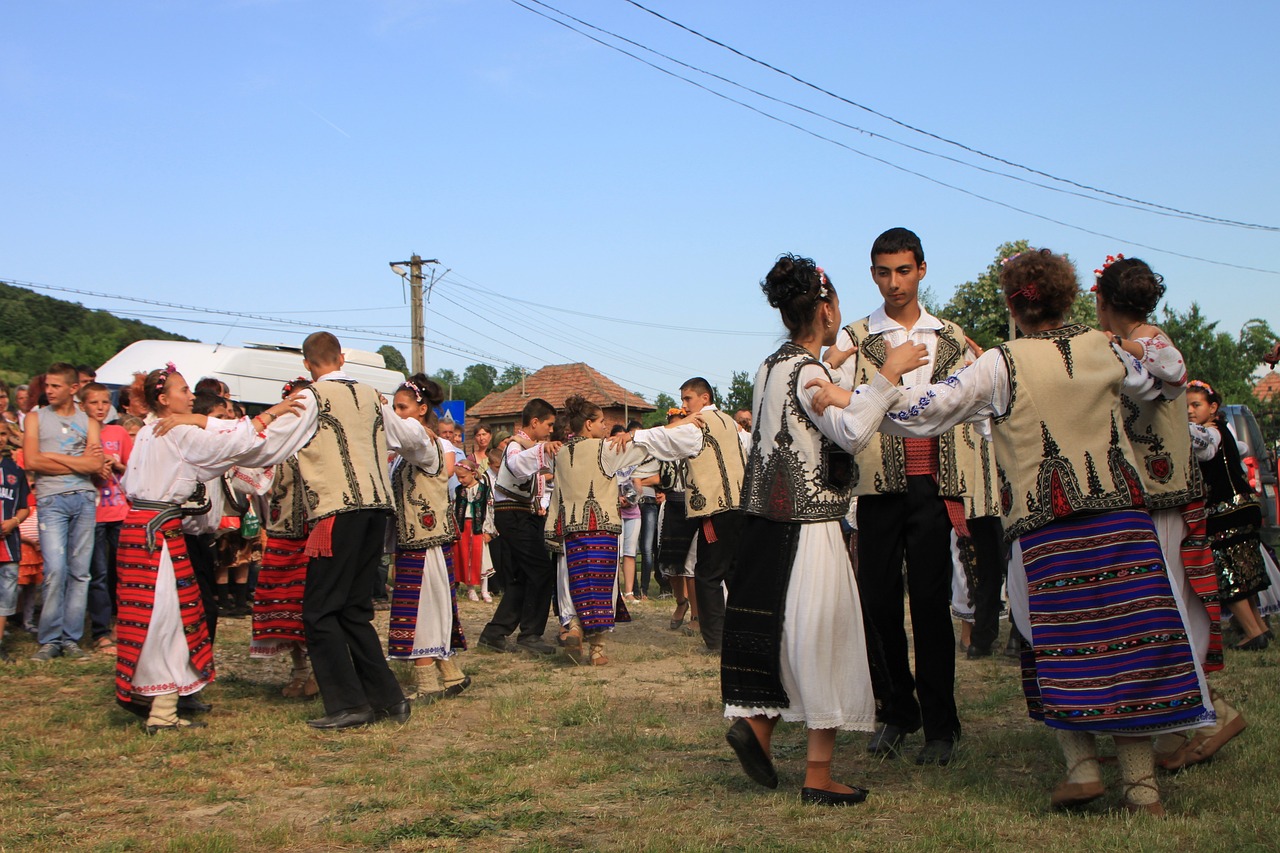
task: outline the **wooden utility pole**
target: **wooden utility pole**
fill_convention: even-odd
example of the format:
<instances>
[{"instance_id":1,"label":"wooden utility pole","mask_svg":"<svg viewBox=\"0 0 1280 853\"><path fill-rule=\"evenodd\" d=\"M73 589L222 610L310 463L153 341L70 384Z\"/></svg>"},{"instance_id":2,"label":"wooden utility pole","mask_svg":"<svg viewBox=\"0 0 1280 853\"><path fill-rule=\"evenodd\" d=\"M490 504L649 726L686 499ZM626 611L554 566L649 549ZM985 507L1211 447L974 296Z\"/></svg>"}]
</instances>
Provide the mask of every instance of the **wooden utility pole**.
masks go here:
<instances>
[{"instance_id":1,"label":"wooden utility pole","mask_svg":"<svg viewBox=\"0 0 1280 853\"><path fill-rule=\"evenodd\" d=\"M409 262L410 272L411 318L411 360L412 364L411 373L416 375L424 372L424 326L422 292L422 258L415 253L411 257Z\"/></svg>"}]
</instances>

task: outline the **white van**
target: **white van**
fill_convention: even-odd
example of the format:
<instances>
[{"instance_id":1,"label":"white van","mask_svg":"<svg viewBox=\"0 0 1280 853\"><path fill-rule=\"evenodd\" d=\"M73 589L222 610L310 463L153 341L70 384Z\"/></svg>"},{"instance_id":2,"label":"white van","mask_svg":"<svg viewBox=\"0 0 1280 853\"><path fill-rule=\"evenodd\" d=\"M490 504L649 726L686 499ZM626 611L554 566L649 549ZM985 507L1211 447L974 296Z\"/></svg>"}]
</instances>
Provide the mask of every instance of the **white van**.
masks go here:
<instances>
[{"instance_id":1,"label":"white van","mask_svg":"<svg viewBox=\"0 0 1280 853\"><path fill-rule=\"evenodd\" d=\"M96 381L115 389L132 384L136 372L146 372L163 367L171 361L192 387L202 377L214 377L228 384L232 398L250 406L269 406L280 401L283 384L300 376L309 376L304 367L300 348L254 343L236 347L196 342L147 340L131 343L99 368ZM369 384L390 398L405 378L400 372L387 369L382 354L344 348L345 362L344 371L359 381Z\"/></svg>"}]
</instances>

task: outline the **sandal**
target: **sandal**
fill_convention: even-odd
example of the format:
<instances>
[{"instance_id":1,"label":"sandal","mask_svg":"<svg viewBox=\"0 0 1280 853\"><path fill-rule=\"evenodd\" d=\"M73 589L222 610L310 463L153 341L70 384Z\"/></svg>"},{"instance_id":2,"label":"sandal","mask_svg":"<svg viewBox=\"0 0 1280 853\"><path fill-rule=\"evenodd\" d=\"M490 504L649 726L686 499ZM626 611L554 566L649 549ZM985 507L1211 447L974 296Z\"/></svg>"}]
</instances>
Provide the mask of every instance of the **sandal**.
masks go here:
<instances>
[{"instance_id":1,"label":"sandal","mask_svg":"<svg viewBox=\"0 0 1280 853\"><path fill-rule=\"evenodd\" d=\"M670 630L674 631L679 630L683 623L689 608L689 602L687 598L683 601L679 602L670 622Z\"/></svg>"},{"instance_id":2,"label":"sandal","mask_svg":"<svg viewBox=\"0 0 1280 853\"><path fill-rule=\"evenodd\" d=\"M110 636L103 636L94 641L93 650L97 652L114 655L117 651L117 646Z\"/></svg>"}]
</instances>

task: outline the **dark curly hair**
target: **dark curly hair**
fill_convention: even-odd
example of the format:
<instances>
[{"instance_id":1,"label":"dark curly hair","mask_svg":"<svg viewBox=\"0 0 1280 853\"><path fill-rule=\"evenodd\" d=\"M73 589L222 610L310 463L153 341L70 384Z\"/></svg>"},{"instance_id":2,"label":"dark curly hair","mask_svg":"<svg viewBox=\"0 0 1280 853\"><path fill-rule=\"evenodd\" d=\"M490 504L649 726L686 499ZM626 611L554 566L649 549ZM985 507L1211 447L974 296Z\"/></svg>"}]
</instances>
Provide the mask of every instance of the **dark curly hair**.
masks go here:
<instances>
[{"instance_id":1,"label":"dark curly hair","mask_svg":"<svg viewBox=\"0 0 1280 853\"><path fill-rule=\"evenodd\" d=\"M1146 320L1153 312L1166 291L1162 276L1152 270L1144 261L1134 258L1125 258L1116 261L1104 269L1097 281L1097 293L1115 311L1123 315Z\"/></svg>"},{"instance_id":2,"label":"dark curly hair","mask_svg":"<svg viewBox=\"0 0 1280 853\"><path fill-rule=\"evenodd\" d=\"M1033 325L1038 325L1048 321L1061 321L1070 310L1079 292L1075 267L1065 256L1054 254L1050 249L1031 249L1004 260L1000 275L1001 286L1017 319Z\"/></svg>"},{"instance_id":3,"label":"dark curly hair","mask_svg":"<svg viewBox=\"0 0 1280 853\"><path fill-rule=\"evenodd\" d=\"M780 311L782 321L793 338L811 324L821 302L829 302L836 292L831 279L811 259L789 254L784 254L779 257L770 271L760 285L770 305Z\"/></svg>"},{"instance_id":4,"label":"dark curly hair","mask_svg":"<svg viewBox=\"0 0 1280 853\"><path fill-rule=\"evenodd\" d=\"M575 435L580 434L587 421L596 419L602 416L602 410L600 406L591 402L579 394L568 396L564 403L564 417L567 422L568 433Z\"/></svg>"}]
</instances>

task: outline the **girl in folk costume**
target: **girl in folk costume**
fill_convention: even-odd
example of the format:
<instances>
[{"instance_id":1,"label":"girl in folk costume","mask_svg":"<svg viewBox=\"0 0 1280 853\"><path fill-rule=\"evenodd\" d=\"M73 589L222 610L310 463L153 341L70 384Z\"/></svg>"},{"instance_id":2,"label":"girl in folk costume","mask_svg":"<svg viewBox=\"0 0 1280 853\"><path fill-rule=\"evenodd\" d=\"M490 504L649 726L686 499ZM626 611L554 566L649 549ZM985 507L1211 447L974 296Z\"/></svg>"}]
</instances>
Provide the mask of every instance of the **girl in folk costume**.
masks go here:
<instances>
[{"instance_id":1,"label":"girl in folk costume","mask_svg":"<svg viewBox=\"0 0 1280 853\"><path fill-rule=\"evenodd\" d=\"M1134 449L1148 509L1155 525L1170 580L1197 655L1205 674L1223 669L1223 659L1218 582L1207 531L1204 486L1198 459L1212 457L1217 437L1203 426L1185 424L1187 374L1183 357L1169 336L1149 321L1165 290L1162 277L1140 259L1109 255L1096 274L1095 292L1100 329L1112 335L1127 353L1142 360L1145 370L1165 385L1165 395L1148 401L1124 398L1126 435ZM1156 761L1163 769L1172 770L1207 760L1245 727L1244 718L1211 687L1210 692L1216 719L1211 726L1161 735L1155 741Z\"/></svg>"},{"instance_id":2,"label":"girl in folk costume","mask_svg":"<svg viewBox=\"0 0 1280 853\"><path fill-rule=\"evenodd\" d=\"M840 528L850 500L852 457L876 432L887 408L897 400L896 384L903 373L924 364L926 347L912 342L890 349L872 384L859 387L851 421L833 409L821 417L809 403L813 393L804 386L812 378L828 379L850 352L828 350L829 365L819 361L822 346L832 346L841 327L839 300L831 280L809 259L788 255L780 257L761 285L770 305L779 310L790 339L758 368L753 393L753 442L747 461L742 500L747 519L726 610L721 678L725 717L737 718L726 735L749 778L769 788L779 784L770 753L772 733L779 720L803 723L808 730L807 765L801 800L805 803L836 806L862 802L868 791L833 781L830 769L837 730L874 730L875 710L858 590Z\"/></svg>"},{"instance_id":3,"label":"girl in folk costume","mask_svg":"<svg viewBox=\"0 0 1280 853\"><path fill-rule=\"evenodd\" d=\"M262 527L267 537L253 602L250 658L269 658L288 650L292 660L290 680L280 691L285 698L312 698L320 693L306 651L305 625L301 614L308 560L305 547L309 531L306 519L305 493L296 457L291 457L276 466L266 500L267 508ZM311 379L300 377L283 385L282 397L286 399L311 384Z\"/></svg>"},{"instance_id":4,"label":"girl in folk costume","mask_svg":"<svg viewBox=\"0 0 1280 853\"><path fill-rule=\"evenodd\" d=\"M1154 776L1152 735L1198 727L1212 719L1206 685L1166 571L1154 525L1145 510L1135 454L1122 432L1126 414L1121 394L1133 401L1160 396L1164 386L1102 332L1063 323L1079 291L1071 261L1045 250L1030 250L1006 260L1000 284L1023 337L987 351L972 365L937 384L906 389L904 406L889 413L883 431L916 438L935 435L963 421L992 416L998 487L1007 538L1014 544L1009 576L1010 607L1033 652L1024 656L1024 686L1031 715L1055 729L1066 759L1068 777L1054 789L1050 802L1057 807L1080 805L1104 795L1094 736L1102 732L1114 736L1124 785L1123 805L1130 811L1164 814ZM848 393L828 385L819 393L819 402L843 404Z\"/></svg>"},{"instance_id":5,"label":"girl in folk costume","mask_svg":"<svg viewBox=\"0 0 1280 853\"><path fill-rule=\"evenodd\" d=\"M150 697L147 732L195 725L177 717L178 696L193 694L214 678L213 658L198 586L188 558L181 528L184 502L196 495L203 482L216 479L262 443L261 431L272 421L295 408L291 401L283 401L251 420L226 421L190 414L193 393L172 364L146 375L144 396L156 420L139 431L122 485L132 507L123 525L118 556L118 597L116 691L118 701L136 713L146 705L138 699Z\"/></svg>"},{"instance_id":6,"label":"girl in folk costume","mask_svg":"<svg viewBox=\"0 0 1280 853\"><path fill-rule=\"evenodd\" d=\"M414 688L407 698L428 702L459 695L471 682L452 658L467 647L458 616L454 587L453 551L456 532L448 501L448 480L454 469L454 457L444 451L440 439L430 430L436 423L435 408L444 400L441 386L417 373L397 389L392 403L397 416L421 424L428 440L414 448L404 448L391 464L391 481L397 508L393 590L388 639L389 658L413 661Z\"/></svg>"},{"instance_id":7,"label":"girl in folk costume","mask_svg":"<svg viewBox=\"0 0 1280 853\"><path fill-rule=\"evenodd\" d=\"M1222 399L1206 382L1192 381L1187 390L1188 415L1192 424L1204 427L1216 438L1211 457L1200 465L1207 486L1208 502L1208 529L1217 575L1219 593L1245 638L1236 648L1253 651L1266 649L1269 639L1267 629L1258 612L1255 595L1270 586L1265 559L1269 558L1259 541L1263 514L1256 494L1249 484L1235 437L1220 411Z\"/></svg>"},{"instance_id":8,"label":"girl in folk costume","mask_svg":"<svg viewBox=\"0 0 1280 853\"><path fill-rule=\"evenodd\" d=\"M452 504L459 539L454 546L454 562L459 583L468 587L468 595L471 600L493 601L486 587L493 568L485 559L489 543L497 531L492 518L492 498L488 480L479 473L474 462L468 459L456 463L454 473L459 483ZM482 596L477 594L477 590L482 590Z\"/></svg>"},{"instance_id":9,"label":"girl in folk costume","mask_svg":"<svg viewBox=\"0 0 1280 853\"><path fill-rule=\"evenodd\" d=\"M606 442L608 430L601 407L575 394L564 401L564 419L569 437L554 457L555 484L547 514L545 536L558 555L557 590L564 646L579 650L585 638L589 646L588 663L595 666L608 664L603 639L617 621L631 621L624 607L615 615L618 590L619 483L615 476L621 469L645 462L650 456L669 461L687 456L699 449L702 435L697 420L686 423L683 429L657 428L637 431L634 436L623 431Z\"/></svg>"}]
</instances>

